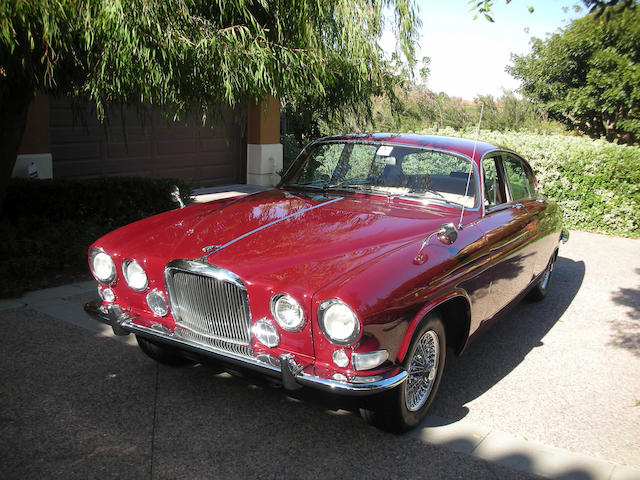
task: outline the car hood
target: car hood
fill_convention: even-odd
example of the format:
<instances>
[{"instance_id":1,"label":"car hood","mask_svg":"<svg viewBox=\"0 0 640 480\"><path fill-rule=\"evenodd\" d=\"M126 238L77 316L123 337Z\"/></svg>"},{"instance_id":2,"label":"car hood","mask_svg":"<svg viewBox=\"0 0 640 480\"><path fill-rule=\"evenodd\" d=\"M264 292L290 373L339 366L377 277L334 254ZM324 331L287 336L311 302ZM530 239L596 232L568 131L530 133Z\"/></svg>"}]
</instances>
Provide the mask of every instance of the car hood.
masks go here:
<instances>
[{"instance_id":1,"label":"car hood","mask_svg":"<svg viewBox=\"0 0 640 480\"><path fill-rule=\"evenodd\" d=\"M371 195L347 193L343 196L273 189L268 191L235 199L197 205L175 210L128 225L104 237L97 244L110 253L141 260L146 264L159 262L163 265L174 259L203 259L208 262L234 272L249 285L264 285L277 292L281 285L289 288L293 282L296 289L311 294L343 274L369 260L410 242L419 242L445 222L453 221L456 211L448 208L412 203Z\"/></svg>"}]
</instances>

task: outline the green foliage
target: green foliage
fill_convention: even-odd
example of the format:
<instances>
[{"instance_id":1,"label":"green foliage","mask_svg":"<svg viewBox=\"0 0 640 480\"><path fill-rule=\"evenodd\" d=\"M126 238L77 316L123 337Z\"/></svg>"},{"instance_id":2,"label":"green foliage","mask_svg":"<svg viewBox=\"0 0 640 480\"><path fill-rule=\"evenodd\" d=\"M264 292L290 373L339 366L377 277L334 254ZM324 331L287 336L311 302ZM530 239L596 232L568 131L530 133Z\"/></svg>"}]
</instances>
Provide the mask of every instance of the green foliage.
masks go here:
<instances>
[{"instance_id":1,"label":"green foliage","mask_svg":"<svg viewBox=\"0 0 640 480\"><path fill-rule=\"evenodd\" d=\"M339 79L350 94L343 97L343 102L382 81L387 66L377 42L383 30L382 4L390 6L395 14L395 29L399 36L399 51L409 64L413 64L418 21L412 0L388 0L382 3L363 0L280 0L271 2L236 0L165 0L157 3L144 0L41 0L35 1L7 0L0 3L0 103L11 102L17 91L40 89L85 97L95 102L99 114L112 102L165 107L171 114L180 115L189 111L201 112L204 119L214 104L233 108L259 101L269 94L293 103L310 94L322 96Z\"/></svg>"},{"instance_id":2,"label":"green foliage","mask_svg":"<svg viewBox=\"0 0 640 480\"><path fill-rule=\"evenodd\" d=\"M499 99L489 95L477 97L473 103L441 93L436 94L419 85L414 85L406 91L395 91L392 98L387 95L373 97L372 117L368 120L347 115L343 117L330 116L321 118L315 131L305 132L304 139L308 140L322 136L357 131L417 132L426 129L439 129L444 128L465 129L478 125L481 103L485 105L482 123L483 127L492 130L523 130L541 132L561 132L564 128L556 122L550 121L530 101L516 97L512 92L505 92ZM297 145L301 148L304 142L300 140Z\"/></svg>"},{"instance_id":3,"label":"green foliage","mask_svg":"<svg viewBox=\"0 0 640 480\"><path fill-rule=\"evenodd\" d=\"M169 193L172 185L178 185L184 198L188 197L190 190L188 183L183 180L113 177L109 178L86 180L34 180L14 179L10 184L6 202L0 220L0 297L19 296L27 289L40 288L74 280L88 272L86 257L88 246L99 237L114 229L142 218L174 208Z\"/></svg>"},{"instance_id":4,"label":"green foliage","mask_svg":"<svg viewBox=\"0 0 640 480\"><path fill-rule=\"evenodd\" d=\"M563 212L566 225L570 228L636 237L640 237L640 148L618 145L601 140L594 140L584 137L538 134L523 132L496 132L481 130L479 139L510 148L522 155L530 162L544 194L557 201ZM475 138L475 130L460 132L449 130L439 134Z\"/></svg>"},{"instance_id":5,"label":"green foliage","mask_svg":"<svg viewBox=\"0 0 640 480\"><path fill-rule=\"evenodd\" d=\"M0 4L0 206L4 198L6 183L14 164L27 109L37 90L86 99L95 104L98 117L102 119L110 104L137 105L142 118L149 107L159 109L169 116L184 118L192 114L201 116L203 123L229 109L242 118L249 107L272 95L302 114L317 111L327 115L348 110L359 117L370 110L371 94L383 91L390 81L389 66L378 43L390 12L398 40L395 64L404 65L405 70L413 67L419 22L413 0L158 0L3 0ZM314 118L303 118L307 131L314 125Z\"/></svg>"},{"instance_id":6,"label":"green foliage","mask_svg":"<svg viewBox=\"0 0 640 480\"><path fill-rule=\"evenodd\" d=\"M630 144L639 143L640 136L640 8L636 7L598 17L592 14L575 21L568 27L544 40L534 39L531 53L522 56L513 55L513 65L507 68L511 74L522 81L521 92L548 113L550 117L593 138L604 138Z\"/></svg>"},{"instance_id":7,"label":"green foliage","mask_svg":"<svg viewBox=\"0 0 640 480\"><path fill-rule=\"evenodd\" d=\"M626 8L632 7L637 4L637 0L582 0L582 4L586 7L588 11L598 17L603 14L606 18L613 13L618 12ZM493 13L494 0L466 0L471 7L471 11L475 12L474 19L482 16L489 22L494 22ZM534 13L535 7L531 5L527 5L528 13ZM573 9L581 9L580 5L575 5ZM505 4L509 4L512 0L505 0Z\"/></svg>"}]
</instances>

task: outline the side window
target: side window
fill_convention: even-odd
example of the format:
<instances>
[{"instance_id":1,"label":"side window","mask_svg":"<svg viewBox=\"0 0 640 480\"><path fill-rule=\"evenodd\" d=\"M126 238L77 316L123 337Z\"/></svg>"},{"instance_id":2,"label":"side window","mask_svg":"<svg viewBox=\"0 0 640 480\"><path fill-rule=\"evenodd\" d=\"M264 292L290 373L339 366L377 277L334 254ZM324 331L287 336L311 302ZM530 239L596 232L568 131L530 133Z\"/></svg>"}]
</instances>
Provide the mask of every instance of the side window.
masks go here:
<instances>
[{"instance_id":1,"label":"side window","mask_svg":"<svg viewBox=\"0 0 640 480\"><path fill-rule=\"evenodd\" d=\"M504 156L504 162L505 171L511 194L512 200L513 201L519 200L532 197L534 194L529 192L529 181L532 181L520 160L514 157L508 156Z\"/></svg>"},{"instance_id":2,"label":"side window","mask_svg":"<svg viewBox=\"0 0 640 480\"><path fill-rule=\"evenodd\" d=\"M483 159L484 193L484 205L487 207L491 207L505 202L504 189L498 173L499 168L497 156Z\"/></svg>"},{"instance_id":3,"label":"side window","mask_svg":"<svg viewBox=\"0 0 640 480\"><path fill-rule=\"evenodd\" d=\"M537 192L536 191L536 186L533 174L529 166L529 168L525 168L525 173L527 181L528 189L530 194L530 198L536 196Z\"/></svg>"}]
</instances>

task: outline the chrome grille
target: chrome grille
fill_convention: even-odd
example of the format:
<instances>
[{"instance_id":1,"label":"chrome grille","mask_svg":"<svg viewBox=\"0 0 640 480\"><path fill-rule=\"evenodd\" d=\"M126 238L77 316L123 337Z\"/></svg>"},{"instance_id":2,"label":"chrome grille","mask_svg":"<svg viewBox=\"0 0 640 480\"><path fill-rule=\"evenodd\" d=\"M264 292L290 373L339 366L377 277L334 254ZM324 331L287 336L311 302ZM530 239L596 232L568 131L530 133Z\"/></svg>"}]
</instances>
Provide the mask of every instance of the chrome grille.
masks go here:
<instances>
[{"instance_id":1,"label":"chrome grille","mask_svg":"<svg viewBox=\"0 0 640 480\"><path fill-rule=\"evenodd\" d=\"M250 347L250 319L247 293L243 283L231 272L212 265L195 261L181 260L170 263L165 274L170 303L176 326L174 333L190 341L216 349L243 356L253 356Z\"/></svg>"}]
</instances>

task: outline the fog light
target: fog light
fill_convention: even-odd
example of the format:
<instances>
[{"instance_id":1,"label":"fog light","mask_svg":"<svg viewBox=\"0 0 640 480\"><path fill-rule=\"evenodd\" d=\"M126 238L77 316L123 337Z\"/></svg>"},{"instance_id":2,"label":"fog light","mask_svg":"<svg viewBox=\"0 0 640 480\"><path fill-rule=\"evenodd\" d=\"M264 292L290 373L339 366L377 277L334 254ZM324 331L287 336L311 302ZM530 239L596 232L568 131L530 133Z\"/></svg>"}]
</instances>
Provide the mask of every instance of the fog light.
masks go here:
<instances>
[{"instance_id":1,"label":"fog light","mask_svg":"<svg viewBox=\"0 0 640 480\"><path fill-rule=\"evenodd\" d=\"M339 373L335 373L332 377L334 381L335 380L341 382L345 382L347 381L347 377L343 374Z\"/></svg>"},{"instance_id":2,"label":"fog light","mask_svg":"<svg viewBox=\"0 0 640 480\"><path fill-rule=\"evenodd\" d=\"M380 350L378 351L362 353L352 353L352 361L354 369L359 370L368 370L376 367L380 365L388 359L388 352L385 350Z\"/></svg>"},{"instance_id":3,"label":"fog light","mask_svg":"<svg viewBox=\"0 0 640 480\"><path fill-rule=\"evenodd\" d=\"M147 294L146 299L148 305L152 312L157 316L162 317L168 314L168 305L162 293L156 289L155 289Z\"/></svg>"},{"instance_id":4,"label":"fog light","mask_svg":"<svg viewBox=\"0 0 640 480\"><path fill-rule=\"evenodd\" d=\"M260 319L252 326L251 330L256 339L266 346L271 348L276 346L279 344L280 338L278 332L276 328L269 320L265 319Z\"/></svg>"},{"instance_id":5,"label":"fog light","mask_svg":"<svg viewBox=\"0 0 640 480\"><path fill-rule=\"evenodd\" d=\"M99 286L98 287L98 292L101 298L106 302L112 303L115 299L115 295L113 291L109 288L104 288L104 289Z\"/></svg>"},{"instance_id":6,"label":"fog light","mask_svg":"<svg viewBox=\"0 0 640 480\"><path fill-rule=\"evenodd\" d=\"M349 364L349 359L347 355L344 350L335 350L332 356L333 360L333 361L337 366L341 367L345 367Z\"/></svg>"}]
</instances>

